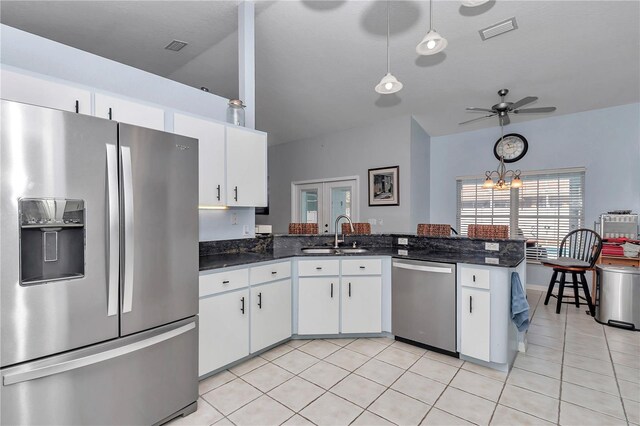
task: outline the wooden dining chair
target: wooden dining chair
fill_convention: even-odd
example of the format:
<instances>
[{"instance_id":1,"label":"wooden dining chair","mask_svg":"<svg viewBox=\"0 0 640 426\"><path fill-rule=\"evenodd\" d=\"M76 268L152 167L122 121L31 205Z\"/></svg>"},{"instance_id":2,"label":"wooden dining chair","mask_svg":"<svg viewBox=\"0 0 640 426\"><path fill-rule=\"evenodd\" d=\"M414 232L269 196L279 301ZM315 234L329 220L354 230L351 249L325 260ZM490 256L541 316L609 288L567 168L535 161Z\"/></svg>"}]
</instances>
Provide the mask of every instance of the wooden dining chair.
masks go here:
<instances>
[{"instance_id":1,"label":"wooden dining chair","mask_svg":"<svg viewBox=\"0 0 640 426\"><path fill-rule=\"evenodd\" d=\"M417 224L417 235L420 236L443 237L449 237L451 234L451 226L448 224Z\"/></svg>"},{"instance_id":2,"label":"wooden dining chair","mask_svg":"<svg viewBox=\"0 0 640 426\"><path fill-rule=\"evenodd\" d=\"M353 223L354 232L351 232L351 228L349 223L342 223L342 227L341 230L343 235L367 235L371 234L371 224L366 222L364 223Z\"/></svg>"},{"instance_id":3,"label":"wooden dining chair","mask_svg":"<svg viewBox=\"0 0 640 426\"><path fill-rule=\"evenodd\" d=\"M468 225L467 236L471 238L501 239L509 239L509 225Z\"/></svg>"},{"instance_id":4,"label":"wooden dining chair","mask_svg":"<svg viewBox=\"0 0 640 426\"><path fill-rule=\"evenodd\" d=\"M543 261L542 265L553 268L553 272L544 303L546 306L552 296L557 298L556 313L560 313L562 303L572 303L579 308L581 299L586 301L591 315L595 315L595 310L587 283L585 273L593 269L602 249L602 240L599 234L589 229L577 229L566 235L561 243L557 259ZM566 302L562 298L573 296L563 294L565 288L572 288L574 301ZM554 296L553 291L556 283L559 283L558 294ZM573 280L568 284L565 277L570 273ZM579 296L579 286L583 287L584 297Z\"/></svg>"},{"instance_id":5,"label":"wooden dining chair","mask_svg":"<svg viewBox=\"0 0 640 426\"><path fill-rule=\"evenodd\" d=\"M290 234L318 234L318 223L290 223L288 229Z\"/></svg>"}]
</instances>

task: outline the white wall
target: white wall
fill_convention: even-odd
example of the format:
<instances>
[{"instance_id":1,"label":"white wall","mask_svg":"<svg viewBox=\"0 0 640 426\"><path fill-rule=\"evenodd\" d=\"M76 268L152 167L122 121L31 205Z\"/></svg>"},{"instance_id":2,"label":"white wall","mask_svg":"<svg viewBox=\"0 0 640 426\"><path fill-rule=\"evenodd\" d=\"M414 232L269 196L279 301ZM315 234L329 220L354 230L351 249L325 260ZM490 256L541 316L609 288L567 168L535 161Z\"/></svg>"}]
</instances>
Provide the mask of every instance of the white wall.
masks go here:
<instances>
[{"instance_id":1,"label":"white wall","mask_svg":"<svg viewBox=\"0 0 640 426\"><path fill-rule=\"evenodd\" d=\"M538 170L586 166L585 181L585 226L591 228L600 213L616 209L631 209L636 212L640 211L640 103L565 115L553 116L539 120L517 123L516 117L504 132L522 134L529 141L529 150L525 157L514 165L523 170ZM456 226L456 177L468 175L484 175L485 170L494 170L498 164L493 154L493 145L501 135L498 127L469 132L431 138L430 179L430 214L432 223L449 223ZM546 285L550 277L547 268L529 264L527 275L529 284Z\"/></svg>"},{"instance_id":2,"label":"white wall","mask_svg":"<svg viewBox=\"0 0 640 426\"><path fill-rule=\"evenodd\" d=\"M174 111L187 112L225 122L228 99L209 93L130 66L126 65L44 38L4 25L0 24L0 62L3 68L20 71L34 76L86 88L95 91L112 93L124 97L157 105L165 109L165 121L168 132L174 129L172 115ZM200 212L200 234L209 240L254 237L254 208L235 208L214 212ZM231 222L235 213L239 225L231 227L227 227ZM245 225L249 230L249 234L244 233Z\"/></svg>"},{"instance_id":3,"label":"white wall","mask_svg":"<svg viewBox=\"0 0 640 426\"><path fill-rule=\"evenodd\" d=\"M272 224L275 233L286 233L291 217L291 182L358 175L360 179L360 214L358 220L364 222L375 218L378 224L372 226L372 233L416 231L412 216L412 201L421 207L416 209L416 217L428 216L428 136L409 115L391 119L364 127L345 130L303 140L269 147L270 216L256 216L257 223ZM368 207L368 168L400 166L400 206ZM412 161L412 132L415 136L414 147L417 157ZM412 166L420 162L420 171L414 173ZM415 179L425 180L420 182Z\"/></svg>"}]
</instances>

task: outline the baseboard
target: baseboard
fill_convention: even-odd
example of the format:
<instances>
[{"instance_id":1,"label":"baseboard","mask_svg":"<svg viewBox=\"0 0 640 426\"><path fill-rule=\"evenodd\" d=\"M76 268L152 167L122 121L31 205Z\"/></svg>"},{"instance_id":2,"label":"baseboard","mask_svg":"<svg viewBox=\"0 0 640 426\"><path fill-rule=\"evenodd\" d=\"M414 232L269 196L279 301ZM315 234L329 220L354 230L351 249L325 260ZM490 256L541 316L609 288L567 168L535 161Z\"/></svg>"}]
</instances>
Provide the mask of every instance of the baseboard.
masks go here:
<instances>
[{"instance_id":1,"label":"baseboard","mask_svg":"<svg viewBox=\"0 0 640 426\"><path fill-rule=\"evenodd\" d=\"M527 284L526 288L528 289L526 290L532 290L537 291L546 292L548 288L548 286L535 284Z\"/></svg>"}]
</instances>

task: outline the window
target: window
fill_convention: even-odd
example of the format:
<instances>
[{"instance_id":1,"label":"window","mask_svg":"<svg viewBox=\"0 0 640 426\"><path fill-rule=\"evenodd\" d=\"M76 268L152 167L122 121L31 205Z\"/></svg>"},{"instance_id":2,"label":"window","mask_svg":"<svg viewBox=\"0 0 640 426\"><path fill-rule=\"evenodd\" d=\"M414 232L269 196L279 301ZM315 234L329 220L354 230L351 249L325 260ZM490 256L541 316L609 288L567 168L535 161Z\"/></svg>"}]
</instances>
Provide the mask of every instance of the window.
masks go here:
<instances>
[{"instance_id":1,"label":"window","mask_svg":"<svg viewBox=\"0 0 640 426\"><path fill-rule=\"evenodd\" d=\"M568 169L551 171L531 172L522 175L523 187L519 189L503 190L483 189L484 177L461 178L457 179L457 225L462 235L467 235L468 224L505 224L510 226L511 235L527 238L527 260L535 260L557 258L559 245L566 234L573 230L584 226L584 169Z\"/></svg>"}]
</instances>

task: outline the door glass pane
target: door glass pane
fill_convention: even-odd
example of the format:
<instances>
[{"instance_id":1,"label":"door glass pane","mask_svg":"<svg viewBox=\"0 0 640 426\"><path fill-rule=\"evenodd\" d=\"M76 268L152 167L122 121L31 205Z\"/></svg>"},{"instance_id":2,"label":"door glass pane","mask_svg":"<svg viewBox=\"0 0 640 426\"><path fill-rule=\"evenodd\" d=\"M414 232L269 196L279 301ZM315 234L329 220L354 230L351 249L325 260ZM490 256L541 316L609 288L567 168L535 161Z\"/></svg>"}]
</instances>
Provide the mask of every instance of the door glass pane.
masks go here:
<instances>
[{"instance_id":1,"label":"door glass pane","mask_svg":"<svg viewBox=\"0 0 640 426\"><path fill-rule=\"evenodd\" d=\"M330 225L333 232L333 227L336 219L339 215L344 214L348 215L350 218L352 215L352 210L351 201L352 199L351 186L344 187L337 187L331 188L331 216Z\"/></svg>"},{"instance_id":2,"label":"door glass pane","mask_svg":"<svg viewBox=\"0 0 640 426\"><path fill-rule=\"evenodd\" d=\"M306 223L318 223L318 192L317 188L312 190L301 190L300 197L300 221Z\"/></svg>"}]
</instances>

